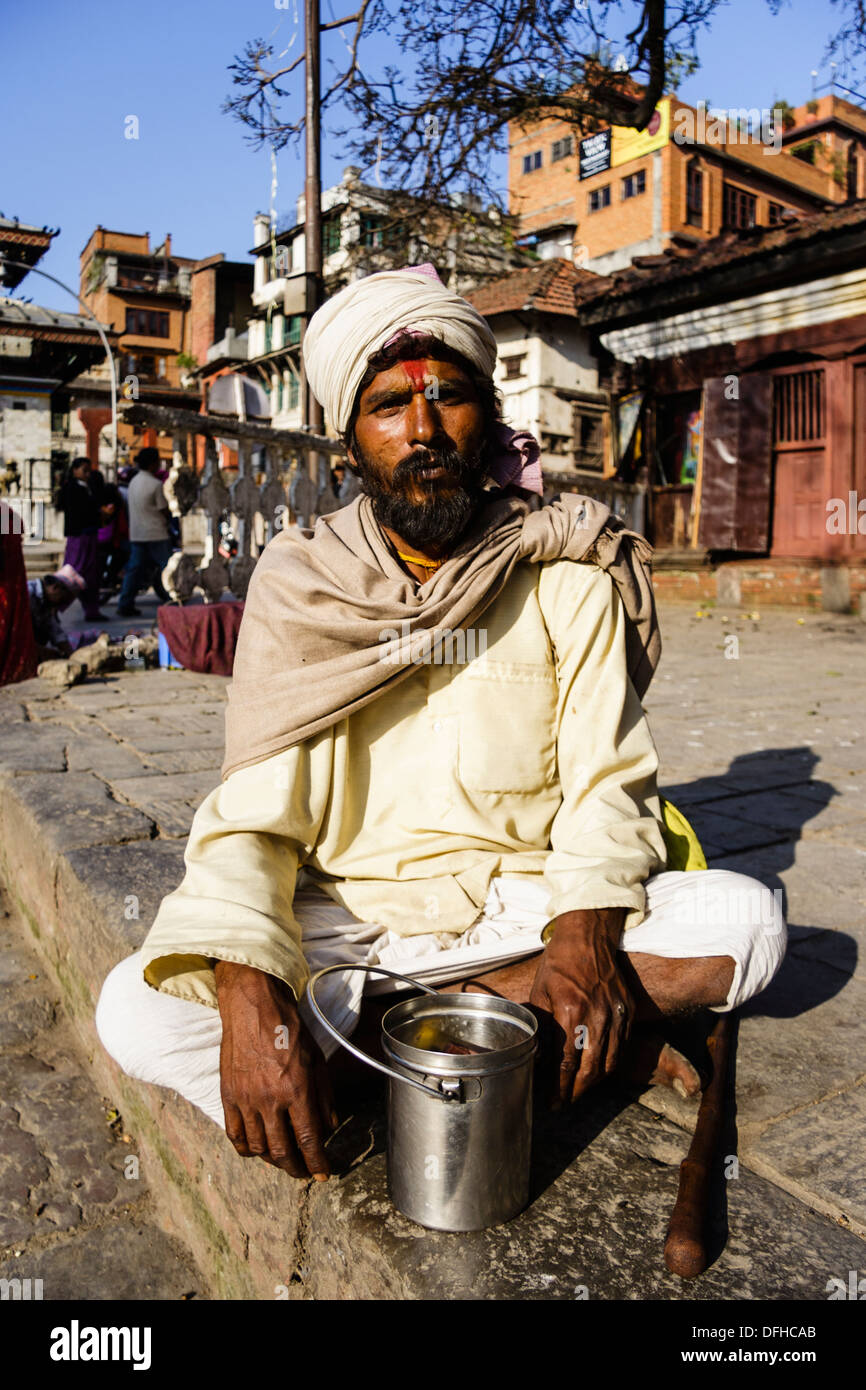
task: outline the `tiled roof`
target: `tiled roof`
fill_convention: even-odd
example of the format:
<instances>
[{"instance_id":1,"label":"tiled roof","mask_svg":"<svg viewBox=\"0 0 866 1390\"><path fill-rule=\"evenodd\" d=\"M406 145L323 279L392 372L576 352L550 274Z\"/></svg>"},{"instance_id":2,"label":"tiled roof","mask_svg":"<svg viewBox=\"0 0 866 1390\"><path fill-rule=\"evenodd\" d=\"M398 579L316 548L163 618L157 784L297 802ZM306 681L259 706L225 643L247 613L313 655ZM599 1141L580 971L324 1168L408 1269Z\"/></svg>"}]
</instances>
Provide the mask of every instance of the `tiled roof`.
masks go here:
<instances>
[{"instance_id":1,"label":"tiled roof","mask_svg":"<svg viewBox=\"0 0 866 1390\"><path fill-rule=\"evenodd\" d=\"M96 333L95 323L89 317L46 308L30 303L0 295L0 318L4 331L17 328L26 329L34 328L61 329L66 331L79 330ZM107 334L112 335L115 331L108 325L102 325Z\"/></svg>"},{"instance_id":2,"label":"tiled roof","mask_svg":"<svg viewBox=\"0 0 866 1390\"><path fill-rule=\"evenodd\" d=\"M23 223L16 219L8 218L0 214L0 228L3 232L10 231L15 232L43 234L49 238L57 234L56 232L46 226L38 227L34 225Z\"/></svg>"},{"instance_id":3,"label":"tiled roof","mask_svg":"<svg viewBox=\"0 0 866 1390\"><path fill-rule=\"evenodd\" d=\"M591 272L577 268L567 258L557 257L503 275L468 293L466 297L480 313L488 317L496 314L531 309L573 317L577 316L576 297L577 288L587 282L594 283L600 278Z\"/></svg>"},{"instance_id":4,"label":"tiled roof","mask_svg":"<svg viewBox=\"0 0 866 1390\"><path fill-rule=\"evenodd\" d=\"M866 202L865 198L809 214L776 226L727 231L690 249L672 247L659 255L637 257L630 266L609 276L597 276L581 280L577 288L577 303L580 310L592 307L603 298L605 306L617 300L641 295L645 291L658 291L700 279L715 269L741 266L747 270L747 263L790 250L806 265L811 242L825 242L834 235L859 229L866 233Z\"/></svg>"}]
</instances>

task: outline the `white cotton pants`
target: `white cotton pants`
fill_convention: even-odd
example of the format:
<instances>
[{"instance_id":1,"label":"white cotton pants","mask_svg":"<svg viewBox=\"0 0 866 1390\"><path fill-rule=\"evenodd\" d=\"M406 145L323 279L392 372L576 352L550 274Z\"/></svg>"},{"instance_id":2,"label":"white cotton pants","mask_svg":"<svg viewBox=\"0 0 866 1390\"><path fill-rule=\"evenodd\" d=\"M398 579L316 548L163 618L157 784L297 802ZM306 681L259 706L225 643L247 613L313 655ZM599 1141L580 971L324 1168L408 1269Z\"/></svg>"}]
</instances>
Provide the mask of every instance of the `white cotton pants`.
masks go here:
<instances>
[{"instance_id":1,"label":"white cotton pants","mask_svg":"<svg viewBox=\"0 0 866 1390\"><path fill-rule=\"evenodd\" d=\"M374 924L363 923L315 887L298 887L293 905L311 975L328 964L377 964L431 986L497 967L543 949L541 933L548 920L548 893L542 880L503 875L493 880L479 919L459 937L443 933L401 937ZM788 939L779 897L753 878L735 872L713 869L702 871L664 871L647 879L645 920L624 934L622 950L671 958L732 956L735 967L728 999L714 1011L727 1012L765 988L780 966ZM106 979L96 1010L96 1027L104 1047L126 1073L137 1080L172 1088L223 1126L219 1068L221 1020L217 1010L154 990L144 982L140 952L120 962ZM315 990L318 1004L335 1028L348 1036L358 1023L363 993L379 993L409 987L359 970L326 975ZM327 1057L339 1046L325 1031L304 998L299 1011Z\"/></svg>"}]
</instances>

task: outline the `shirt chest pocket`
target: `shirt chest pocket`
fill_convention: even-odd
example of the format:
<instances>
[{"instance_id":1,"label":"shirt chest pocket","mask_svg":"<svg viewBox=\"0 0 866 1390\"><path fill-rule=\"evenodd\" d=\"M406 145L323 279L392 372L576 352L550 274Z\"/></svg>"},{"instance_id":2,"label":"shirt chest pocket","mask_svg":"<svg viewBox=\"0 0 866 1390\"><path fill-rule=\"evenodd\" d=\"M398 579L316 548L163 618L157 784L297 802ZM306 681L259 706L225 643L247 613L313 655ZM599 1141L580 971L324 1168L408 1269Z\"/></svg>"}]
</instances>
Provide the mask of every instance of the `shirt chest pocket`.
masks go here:
<instances>
[{"instance_id":1,"label":"shirt chest pocket","mask_svg":"<svg viewBox=\"0 0 866 1390\"><path fill-rule=\"evenodd\" d=\"M557 779L556 750L557 684L553 667L512 662L478 661L465 670L460 689L458 779L466 790L493 793L534 793L552 785Z\"/></svg>"}]
</instances>

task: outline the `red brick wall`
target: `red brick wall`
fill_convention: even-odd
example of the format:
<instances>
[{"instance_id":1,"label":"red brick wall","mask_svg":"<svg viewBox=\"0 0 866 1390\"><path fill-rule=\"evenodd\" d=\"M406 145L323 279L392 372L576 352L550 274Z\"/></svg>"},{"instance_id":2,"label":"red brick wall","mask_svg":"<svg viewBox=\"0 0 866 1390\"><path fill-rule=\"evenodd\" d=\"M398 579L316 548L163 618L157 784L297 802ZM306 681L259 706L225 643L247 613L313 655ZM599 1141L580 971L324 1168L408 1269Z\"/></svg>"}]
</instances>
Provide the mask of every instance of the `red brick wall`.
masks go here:
<instances>
[{"instance_id":1,"label":"red brick wall","mask_svg":"<svg viewBox=\"0 0 866 1390\"><path fill-rule=\"evenodd\" d=\"M707 567L700 570L658 570L653 572L653 584L656 597L661 600L690 602L697 605L712 601L718 608L717 591L717 577L721 568L733 570L739 574L741 589L741 608L760 610L761 606L790 606L820 609L822 598L821 568L813 565L786 565L783 561L743 567L737 564L714 569ZM849 566L852 611L857 611L860 595L866 592L866 566ZM728 603L722 607L737 608L736 604Z\"/></svg>"}]
</instances>

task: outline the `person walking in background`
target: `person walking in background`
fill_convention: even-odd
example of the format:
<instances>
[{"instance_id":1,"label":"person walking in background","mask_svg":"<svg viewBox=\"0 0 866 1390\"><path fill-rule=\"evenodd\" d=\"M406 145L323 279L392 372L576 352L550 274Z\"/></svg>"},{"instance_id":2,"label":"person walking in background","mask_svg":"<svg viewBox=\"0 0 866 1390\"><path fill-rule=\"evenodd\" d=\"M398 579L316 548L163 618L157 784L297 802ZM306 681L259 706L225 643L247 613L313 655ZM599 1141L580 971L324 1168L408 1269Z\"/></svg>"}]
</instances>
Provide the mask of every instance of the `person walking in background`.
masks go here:
<instances>
[{"instance_id":1,"label":"person walking in background","mask_svg":"<svg viewBox=\"0 0 866 1390\"><path fill-rule=\"evenodd\" d=\"M103 516L100 504L100 494L90 487L91 460L83 456L73 459L59 492L57 505L64 515L64 533L66 540L64 563L69 565L85 580L85 587L80 596L86 620L105 621L107 616L99 611L100 558L98 536L99 527L107 518Z\"/></svg>"},{"instance_id":2,"label":"person walking in background","mask_svg":"<svg viewBox=\"0 0 866 1390\"><path fill-rule=\"evenodd\" d=\"M170 602L170 597L162 583L161 573L174 549L168 522L168 503L161 483L156 475L160 467L160 457L156 448L146 447L139 451L135 461L137 470L129 485L127 494L130 546L130 554L118 603L117 614L122 617L141 615L133 605L137 592L151 583L161 603Z\"/></svg>"}]
</instances>

